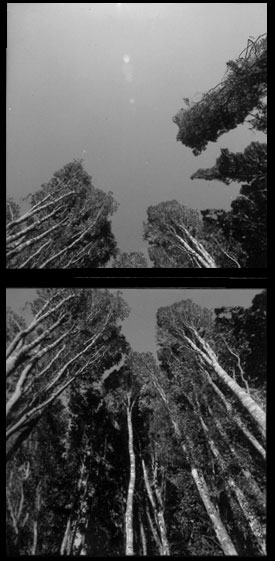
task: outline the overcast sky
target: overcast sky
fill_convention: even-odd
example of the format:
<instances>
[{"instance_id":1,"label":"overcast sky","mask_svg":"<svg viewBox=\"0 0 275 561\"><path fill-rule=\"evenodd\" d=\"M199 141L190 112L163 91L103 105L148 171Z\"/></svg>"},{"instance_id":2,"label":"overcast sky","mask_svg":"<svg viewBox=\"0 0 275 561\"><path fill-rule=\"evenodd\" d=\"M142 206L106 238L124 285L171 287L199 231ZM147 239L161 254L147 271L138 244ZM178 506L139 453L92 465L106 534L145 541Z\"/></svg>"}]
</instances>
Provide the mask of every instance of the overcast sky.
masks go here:
<instances>
[{"instance_id":1,"label":"overcast sky","mask_svg":"<svg viewBox=\"0 0 275 561\"><path fill-rule=\"evenodd\" d=\"M211 308L226 306L240 306L247 307L251 305L252 300L256 294L262 291L262 289L187 289L123 289L122 292L124 298L131 308L131 312L128 319L123 322L123 332L134 350L140 352L151 352L156 353L155 329L157 309L162 306L167 306L173 303L189 298L201 306ZM21 313L26 302L34 298L36 293L35 289L7 289L7 305L12 307L16 312Z\"/></svg>"},{"instance_id":2,"label":"overcast sky","mask_svg":"<svg viewBox=\"0 0 275 561\"><path fill-rule=\"evenodd\" d=\"M239 191L239 186L225 186L219 182L191 181L189 176L199 168L214 165L220 146L242 151L251 140L265 140L264 135L253 133L243 126L224 136L199 157L193 157L191 150L176 142L177 128L170 119L183 105L183 96L192 99L217 84L224 75L227 60L236 58L245 47L249 36L256 37L266 31L266 3L29 3L8 3L7 96L7 192L17 200L38 189L56 171L75 158L84 157L86 170L92 175L94 186L112 192L121 206L113 221L113 230L122 251L145 250L146 245L142 238L142 222L145 218L148 205L174 199L193 208L228 208Z\"/></svg>"}]
</instances>

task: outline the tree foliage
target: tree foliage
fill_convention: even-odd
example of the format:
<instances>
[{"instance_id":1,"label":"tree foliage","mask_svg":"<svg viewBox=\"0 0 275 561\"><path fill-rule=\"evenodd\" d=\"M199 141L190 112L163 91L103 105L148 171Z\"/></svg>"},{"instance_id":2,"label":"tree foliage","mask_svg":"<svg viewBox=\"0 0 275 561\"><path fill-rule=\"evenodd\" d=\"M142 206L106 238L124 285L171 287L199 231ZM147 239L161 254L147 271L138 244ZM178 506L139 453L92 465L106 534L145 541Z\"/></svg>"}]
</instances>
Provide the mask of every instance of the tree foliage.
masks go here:
<instances>
[{"instance_id":1,"label":"tree foliage","mask_svg":"<svg viewBox=\"0 0 275 561\"><path fill-rule=\"evenodd\" d=\"M266 77L267 67L267 46L266 35L261 35L255 40L249 39L246 48L235 61L227 61L227 70L223 79L220 83L202 96L201 100L195 103L188 103L186 108L180 110L173 119L179 128L177 139L186 146L192 148L193 153L196 157L205 149L209 141L215 142L223 134L235 128L240 124L250 115L252 111L256 111L251 122L253 128L266 132L266 107L265 102L267 81Z\"/></svg>"},{"instance_id":2,"label":"tree foliage","mask_svg":"<svg viewBox=\"0 0 275 561\"><path fill-rule=\"evenodd\" d=\"M91 178L85 171L81 160L75 160L54 174L52 179L48 183L41 186L40 190L29 196L30 208L24 215L19 216L19 208L11 199L7 203L7 268L86 268L104 266L116 252L116 243L111 228L110 218L117 209L117 204L114 200L111 192L107 193L95 188L91 182Z\"/></svg>"},{"instance_id":3,"label":"tree foliage","mask_svg":"<svg viewBox=\"0 0 275 561\"><path fill-rule=\"evenodd\" d=\"M37 298L31 306L34 318L25 329L19 329L7 347L7 378L8 388L6 409L7 419L7 438L10 445L8 454L14 453L14 449L25 435L39 419L44 410L77 378L98 376L103 369L109 368L115 363L120 360L125 349L125 338L120 333L120 328L117 323L127 317L128 309L120 294L112 295L107 290L87 289L39 289Z\"/></svg>"},{"instance_id":4,"label":"tree foliage","mask_svg":"<svg viewBox=\"0 0 275 561\"><path fill-rule=\"evenodd\" d=\"M200 178L198 179L217 180L229 185L232 181L239 182L243 182L244 181L251 184L256 178L258 180L266 178L267 164L267 146L265 143L251 142L249 146L245 148L244 153L233 153L226 149L221 149L221 156L216 160L216 164L212 168L206 169L200 169L191 176L191 179Z\"/></svg>"},{"instance_id":5,"label":"tree foliage","mask_svg":"<svg viewBox=\"0 0 275 561\"><path fill-rule=\"evenodd\" d=\"M119 252L113 262L112 267L115 268L148 268L148 264L147 260L145 256L142 252L130 252L132 253L122 252L124 253Z\"/></svg>"},{"instance_id":6,"label":"tree foliage","mask_svg":"<svg viewBox=\"0 0 275 561\"><path fill-rule=\"evenodd\" d=\"M262 268L267 266L267 227L266 223L267 207L267 189L266 178L255 179L249 184L243 184L240 190L240 195L232 202L230 211L212 209L208 209L201 211L206 230L218 232L232 245L238 244L241 249L242 256L241 261L242 267L249 268Z\"/></svg>"},{"instance_id":7,"label":"tree foliage","mask_svg":"<svg viewBox=\"0 0 275 561\"><path fill-rule=\"evenodd\" d=\"M70 309L79 331L63 339L67 346L66 361L82 350L89 335L93 336L104 323L105 327L85 359L80 356L76 371L100 351L99 361L74 377L67 388L55 398L9 457L7 464L7 555L79 556L169 555L176 556L265 555L265 463L264 436L259 423L265 397L265 340L266 292L257 295L249 308L235 307L212 310L200 307L189 299L157 310L158 361L151 353L135 353L120 332L119 324L128 313L120 294L110 296L109 291L41 289L31 307L34 318L43 320L30 330L30 324L8 310L7 344L18 351L42 336L41 345L51 341L50 328L60 320L60 313ZM60 354L51 367L55 376L57 364L63 365ZM105 321L107 312L111 313L110 324ZM21 414L22 401L16 414ZM76 296L64 304L65 298ZM50 359L42 368L52 364ZM73 367L70 376L76 373Z\"/></svg>"},{"instance_id":8,"label":"tree foliage","mask_svg":"<svg viewBox=\"0 0 275 561\"><path fill-rule=\"evenodd\" d=\"M231 239L226 239L221 230L213 226L206 228L199 211L181 205L176 201L167 201L154 206L150 206L147 210L148 219L144 226L144 237L149 245L149 255L155 267L170 268L240 268L243 257L243 251L238 243L231 244Z\"/></svg>"}]
</instances>

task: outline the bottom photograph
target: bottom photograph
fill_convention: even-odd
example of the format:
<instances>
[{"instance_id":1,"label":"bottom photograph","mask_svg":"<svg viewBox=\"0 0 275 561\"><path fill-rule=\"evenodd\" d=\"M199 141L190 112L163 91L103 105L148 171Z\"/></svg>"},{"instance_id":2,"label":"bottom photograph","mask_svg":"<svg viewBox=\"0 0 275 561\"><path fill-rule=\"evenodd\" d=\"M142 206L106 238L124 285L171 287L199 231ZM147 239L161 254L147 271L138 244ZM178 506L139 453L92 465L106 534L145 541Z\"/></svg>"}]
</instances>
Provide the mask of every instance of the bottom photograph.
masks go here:
<instances>
[{"instance_id":1,"label":"bottom photograph","mask_svg":"<svg viewBox=\"0 0 275 561\"><path fill-rule=\"evenodd\" d=\"M257 556L266 555L266 289L242 288L138 288L120 289L80 288L11 288L6 291L7 314L6 325L6 555L85 556Z\"/></svg>"}]
</instances>

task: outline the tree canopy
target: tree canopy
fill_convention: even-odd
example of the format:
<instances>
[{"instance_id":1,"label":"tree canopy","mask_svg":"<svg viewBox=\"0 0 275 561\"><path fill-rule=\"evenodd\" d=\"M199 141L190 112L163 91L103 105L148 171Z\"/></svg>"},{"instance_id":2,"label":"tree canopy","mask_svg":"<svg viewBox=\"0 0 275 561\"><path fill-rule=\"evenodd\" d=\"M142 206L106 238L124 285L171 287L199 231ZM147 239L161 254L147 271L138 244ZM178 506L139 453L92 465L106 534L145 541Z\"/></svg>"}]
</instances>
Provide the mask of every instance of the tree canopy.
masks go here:
<instances>
[{"instance_id":1,"label":"tree canopy","mask_svg":"<svg viewBox=\"0 0 275 561\"><path fill-rule=\"evenodd\" d=\"M129 312L119 293L115 295L103 290L41 289L31 307L34 320L27 322L9 309L7 337L9 374L7 396L8 411L7 502L7 555L79 556L168 555L176 556L265 555L265 341L266 291L257 295L249 308L225 307L213 310L199 306L191 300L184 300L158 309L156 316L157 358L149 352L135 352L120 331L120 324Z\"/></svg>"},{"instance_id":2,"label":"tree canopy","mask_svg":"<svg viewBox=\"0 0 275 561\"><path fill-rule=\"evenodd\" d=\"M148 268L148 264L147 260L145 256L142 252L133 252L129 253L125 252L121 253L119 251L112 265L113 268Z\"/></svg>"},{"instance_id":3,"label":"tree canopy","mask_svg":"<svg viewBox=\"0 0 275 561\"><path fill-rule=\"evenodd\" d=\"M118 207L111 192L106 193L92 186L91 178L83 168L82 160L75 160L54 174L52 179L33 194L29 196L30 208L24 215L19 215L19 206L9 199L7 203L7 268L93 268L103 266L116 254L116 242L112 232L110 218Z\"/></svg>"},{"instance_id":4,"label":"tree canopy","mask_svg":"<svg viewBox=\"0 0 275 561\"><path fill-rule=\"evenodd\" d=\"M213 226L206 228L199 211L181 205L176 201L167 201L154 206L150 206L147 210L148 219L144 226L144 237L149 245L149 255L154 264L154 267L171 268L240 268L242 256L241 246L236 243L232 244L230 238L226 239L222 232Z\"/></svg>"},{"instance_id":5,"label":"tree canopy","mask_svg":"<svg viewBox=\"0 0 275 561\"><path fill-rule=\"evenodd\" d=\"M173 121L180 128L176 139L186 146L192 148L193 153L196 157L206 148L209 141L215 142L223 134L235 128L240 124L254 111L251 121L252 128L266 132L266 106L265 101L267 90L267 45L266 34L260 36L255 40L249 38L246 49L242 52L236 60L227 62L227 69L224 77L220 83L203 95L199 102L191 103L187 100L187 108L183 108L174 116Z\"/></svg>"}]
</instances>

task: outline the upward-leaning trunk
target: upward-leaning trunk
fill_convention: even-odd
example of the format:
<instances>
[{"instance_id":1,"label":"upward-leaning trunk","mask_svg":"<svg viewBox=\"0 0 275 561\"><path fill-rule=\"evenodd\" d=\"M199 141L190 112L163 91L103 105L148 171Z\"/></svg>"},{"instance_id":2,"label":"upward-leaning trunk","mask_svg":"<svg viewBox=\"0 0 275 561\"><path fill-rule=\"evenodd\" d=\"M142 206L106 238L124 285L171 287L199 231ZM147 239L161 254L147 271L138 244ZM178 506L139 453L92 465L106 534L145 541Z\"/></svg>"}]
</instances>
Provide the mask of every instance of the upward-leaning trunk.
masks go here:
<instances>
[{"instance_id":1,"label":"upward-leaning trunk","mask_svg":"<svg viewBox=\"0 0 275 561\"><path fill-rule=\"evenodd\" d=\"M167 540L166 524L165 524L163 508L161 493L157 487L155 487L155 490L158 501L158 506L156 503L151 485L149 480L145 463L142 457L142 464L144 479L145 484L147 492L154 514L154 518L159 531L160 536L161 540L161 548L160 555L170 555L168 539Z\"/></svg>"},{"instance_id":2,"label":"upward-leaning trunk","mask_svg":"<svg viewBox=\"0 0 275 561\"><path fill-rule=\"evenodd\" d=\"M65 555L65 553L67 546L69 538L71 526L71 516L69 516L67 522L66 528L64 534L60 550L60 555Z\"/></svg>"},{"instance_id":3,"label":"upward-leaning trunk","mask_svg":"<svg viewBox=\"0 0 275 561\"><path fill-rule=\"evenodd\" d=\"M139 513L139 520L140 534L142 546L142 554L145 556L147 556L147 545L145 532L143 524L142 519L140 512Z\"/></svg>"},{"instance_id":4,"label":"upward-leaning trunk","mask_svg":"<svg viewBox=\"0 0 275 561\"><path fill-rule=\"evenodd\" d=\"M206 372L207 378L210 384L213 388L215 392L223 403L231 420L236 423L239 429L244 435L248 440L255 450L261 455L264 460L266 459L266 453L263 447L247 428L238 416L233 410L232 406L227 400L224 395L211 378L208 372Z\"/></svg>"},{"instance_id":5,"label":"upward-leaning trunk","mask_svg":"<svg viewBox=\"0 0 275 561\"><path fill-rule=\"evenodd\" d=\"M186 458L190 465L191 470L191 474L207 513L213 525L216 536L225 555L238 555L234 545L222 522L218 511L215 507L211 500L207 485L203 476L193 464L193 462L190 458L186 447L182 440L181 432L170 408L168 400L163 390L159 384L155 376L153 374L153 382L167 410L176 438L180 445Z\"/></svg>"},{"instance_id":6,"label":"upward-leaning trunk","mask_svg":"<svg viewBox=\"0 0 275 561\"><path fill-rule=\"evenodd\" d=\"M253 534L258 544L261 553L266 554L265 547L265 528L261 524L256 515L252 511L249 504L241 490L232 478L233 477L229 477L227 482L234 491L241 508L242 509ZM201 416L199 415L201 425L208 442L213 455L224 473L225 473L226 469L226 464L221 455L214 442L210 436L209 430L207 426Z\"/></svg>"},{"instance_id":7,"label":"upward-leaning trunk","mask_svg":"<svg viewBox=\"0 0 275 561\"><path fill-rule=\"evenodd\" d=\"M211 520L217 537L223 551L225 555L238 555L234 545L229 536L223 524L218 511L215 507L213 503L210 498L210 494L205 480L202 474L203 473L199 473L198 469L194 467L191 468L191 473L196 486L208 515Z\"/></svg>"},{"instance_id":8,"label":"upward-leaning trunk","mask_svg":"<svg viewBox=\"0 0 275 561\"><path fill-rule=\"evenodd\" d=\"M130 475L128 488L126 509L125 516L125 524L126 544L126 548L125 555L134 555L133 544L133 498L135 486L135 456L133 442L132 412L132 406L130 406L130 400L128 400L127 411L128 440L128 445L130 465Z\"/></svg>"},{"instance_id":9,"label":"upward-leaning trunk","mask_svg":"<svg viewBox=\"0 0 275 561\"><path fill-rule=\"evenodd\" d=\"M183 339L188 342L189 346L195 351L203 362L213 368L219 378L232 392L239 401L243 407L250 415L255 422L263 437L265 438L266 434L266 416L264 411L247 393L238 383L233 380L221 366L219 363L216 355L206 340L201 337L195 328L191 328L195 338L196 343L186 335L183 335Z\"/></svg>"}]
</instances>

